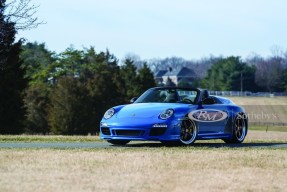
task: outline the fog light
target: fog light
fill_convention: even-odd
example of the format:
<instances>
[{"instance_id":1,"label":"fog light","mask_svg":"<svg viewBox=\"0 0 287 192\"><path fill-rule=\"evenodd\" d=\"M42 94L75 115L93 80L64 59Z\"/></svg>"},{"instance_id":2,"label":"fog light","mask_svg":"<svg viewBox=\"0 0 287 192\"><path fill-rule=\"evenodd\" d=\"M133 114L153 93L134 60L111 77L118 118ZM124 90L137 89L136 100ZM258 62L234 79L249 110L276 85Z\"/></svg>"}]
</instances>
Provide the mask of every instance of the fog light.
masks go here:
<instances>
[{"instance_id":1,"label":"fog light","mask_svg":"<svg viewBox=\"0 0 287 192\"><path fill-rule=\"evenodd\" d=\"M103 127L107 127L109 125L106 123L101 123L101 125L99 126Z\"/></svg>"}]
</instances>

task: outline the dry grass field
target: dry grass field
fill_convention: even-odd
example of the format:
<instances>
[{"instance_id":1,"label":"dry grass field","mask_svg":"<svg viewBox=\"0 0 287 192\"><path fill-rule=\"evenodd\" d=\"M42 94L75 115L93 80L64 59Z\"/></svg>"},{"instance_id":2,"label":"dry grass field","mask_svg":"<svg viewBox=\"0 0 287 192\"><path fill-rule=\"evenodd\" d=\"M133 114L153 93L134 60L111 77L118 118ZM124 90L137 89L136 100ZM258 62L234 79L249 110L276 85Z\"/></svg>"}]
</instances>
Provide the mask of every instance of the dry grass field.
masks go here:
<instances>
[{"instance_id":1,"label":"dry grass field","mask_svg":"<svg viewBox=\"0 0 287 192\"><path fill-rule=\"evenodd\" d=\"M260 125L260 126L265 124L272 125L283 125L287 127L287 97L272 97L274 98L266 97L229 97L230 99L238 105L243 106L248 114L249 120L250 123L254 125L255 124Z\"/></svg>"},{"instance_id":2,"label":"dry grass field","mask_svg":"<svg viewBox=\"0 0 287 192\"><path fill-rule=\"evenodd\" d=\"M246 148L235 149L217 148L211 149L187 147L189 148L142 148L138 149L122 148L90 150L54 150L50 149L32 150L0 150L0 191L80 191L197 191L286 191L287 187L286 179L287 163L287 155L286 150L280 149L254 149Z\"/></svg>"},{"instance_id":3,"label":"dry grass field","mask_svg":"<svg viewBox=\"0 0 287 192\"><path fill-rule=\"evenodd\" d=\"M287 105L287 97L283 97L285 96L281 97L227 97L230 99L234 102L239 105Z\"/></svg>"}]
</instances>

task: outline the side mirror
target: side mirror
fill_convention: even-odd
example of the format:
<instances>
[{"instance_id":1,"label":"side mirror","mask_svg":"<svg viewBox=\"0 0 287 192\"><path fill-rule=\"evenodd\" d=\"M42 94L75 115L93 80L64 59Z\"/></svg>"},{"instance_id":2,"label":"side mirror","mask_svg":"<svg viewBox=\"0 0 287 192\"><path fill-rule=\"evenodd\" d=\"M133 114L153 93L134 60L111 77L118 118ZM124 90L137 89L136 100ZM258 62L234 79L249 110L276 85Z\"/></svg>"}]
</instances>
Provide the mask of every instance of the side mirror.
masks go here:
<instances>
[{"instance_id":1,"label":"side mirror","mask_svg":"<svg viewBox=\"0 0 287 192\"><path fill-rule=\"evenodd\" d=\"M131 99L130 102L131 104L135 102L138 98L139 97L135 97Z\"/></svg>"}]
</instances>

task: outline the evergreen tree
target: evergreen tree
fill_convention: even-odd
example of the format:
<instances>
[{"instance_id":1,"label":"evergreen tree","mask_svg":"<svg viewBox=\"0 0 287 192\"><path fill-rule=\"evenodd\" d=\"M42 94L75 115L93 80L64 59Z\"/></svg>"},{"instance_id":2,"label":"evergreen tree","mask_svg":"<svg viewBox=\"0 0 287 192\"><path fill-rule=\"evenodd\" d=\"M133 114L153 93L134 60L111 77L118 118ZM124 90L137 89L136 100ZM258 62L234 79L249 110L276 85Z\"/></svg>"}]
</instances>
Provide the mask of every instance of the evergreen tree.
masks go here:
<instances>
[{"instance_id":1,"label":"evergreen tree","mask_svg":"<svg viewBox=\"0 0 287 192\"><path fill-rule=\"evenodd\" d=\"M49 106L49 102L50 86L47 82L50 75L48 71L51 65L55 60L54 53L51 52L46 48L44 43L39 44L36 42L32 43L28 43L22 46L22 51L20 56L23 61L23 64L26 68L26 76L29 80L29 86L25 92L24 102L26 111L25 131L31 133L40 133L45 134L49 133L47 118L47 107Z\"/></svg>"},{"instance_id":2,"label":"evergreen tree","mask_svg":"<svg viewBox=\"0 0 287 192\"><path fill-rule=\"evenodd\" d=\"M179 81L177 85L179 87L192 87L192 84L187 80L183 79Z\"/></svg>"},{"instance_id":3,"label":"evergreen tree","mask_svg":"<svg viewBox=\"0 0 287 192\"><path fill-rule=\"evenodd\" d=\"M95 132L98 131L100 121L103 115L108 108L125 103L125 95L124 82L122 78L120 73L120 69L118 65L118 60L112 55L108 52L102 52L94 56L93 62L88 65L89 67L91 76L87 79L86 84L91 100L90 106L94 107L92 113L93 115L90 122L91 126Z\"/></svg>"},{"instance_id":4,"label":"evergreen tree","mask_svg":"<svg viewBox=\"0 0 287 192\"><path fill-rule=\"evenodd\" d=\"M25 92L25 96L24 100L26 111L26 127L25 131L31 133L39 133L46 134L50 132L48 125L47 112L48 112L49 100L49 94L50 90L47 84L41 83L36 83L38 84L33 84L29 86L29 87Z\"/></svg>"},{"instance_id":5,"label":"evergreen tree","mask_svg":"<svg viewBox=\"0 0 287 192\"><path fill-rule=\"evenodd\" d=\"M124 83L124 87L126 94L125 101L127 102L132 98L138 96L139 96L137 74L136 70L137 70L135 65L134 64L133 60L129 59L126 59L123 66L121 68L121 76L123 79Z\"/></svg>"},{"instance_id":6,"label":"evergreen tree","mask_svg":"<svg viewBox=\"0 0 287 192\"><path fill-rule=\"evenodd\" d=\"M22 46L22 51L20 55L20 57L23 61L23 66L25 66L26 70L26 76L29 80L29 84L45 83L48 81L49 75L46 71L49 65L51 65L54 61L55 63L55 54L47 49L44 43L39 44L36 42L32 43L28 43Z\"/></svg>"},{"instance_id":7,"label":"evergreen tree","mask_svg":"<svg viewBox=\"0 0 287 192\"><path fill-rule=\"evenodd\" d=\"M60 71L65 72L57 76L58 81L53 85L56 87L51 90L50 98L51 106L49 109L49 125L53 133L58 134L78 134L97 133L99 128L100 121L105 111L110 107L124 103L124 85L120 73L120 69L118 65L118 60L111 54L107 51L96 54L93 48L91 48L82 52L75 50L67 52L61 54L61 58L57 60L57 69ZM76 73L69 69L73 69L79 73L79 76L71 75Z\"/></svg>"},{"instance_id":8,"label":"evergreen tree","mask_svg":"<svg viewBox=\"0 0 287 192\"><path fill-rule=\"evenodd\" d=\"M6 18L5 13L5 0L1 0L0 3L0 133L5 134L14 134L21 133L23 130L24 110L23 106L22 93L26 86L26 80L24 77L25 69L21 67L21 61L19 57L21 49L21 40L15 43L15 36L16 32L15 27L15 23L10 22L8 18Z\"/></svg>"},{"instance_id":9,"label":"evergreen tree","mask_svg":"<svg viewBox=\"0 0 287 192\"><path fill-rule=\"evenodd\" d=\"M66 135L81 134L81 135L89 133L90 109L90 100L88 96L88 92L84 86L80 82L78 79L71 77L64 77L60 78L51 95L51 105L49 111L49 124L53 133Z\"/></svg>"},{"instance_id":10,"label":"evergreen tree","mask_svg":"<svg viewBox=\"0 0 287 192\"><path fill-rule=\"evenodd\" d=\"M155 87L156 85L156 83L152 72L145 62L143 68L139 69L138 74L138 84L139 90L138 95L142 94L143 92L152 87Z\"/></svg>"},{"instance_id":11,"label":"evergreen tree","mask_svg":"<svg viewBox=\"0 0 287 192\"><path fill-rule=\"evenodd\" d=\"M79 77L81 68L83 63L83 51L76 50L72 47L68 47L64 52L59 55L58 61L61 65L60 66L62 73L63 74L66 76Z\"/></svg>"},{"instance_id":12,"label":"evergreen tree","mask_svg":"<svg viewBox=\"0 0 287 192\"><path fill-rule=\"evenodd\" d=\"M231 91L237 91L244 90L253 91L257 89L255 82L255 66L249 66L245 63L240 60L240 57L235 57L230 57L221 59L214 64L212 66L208 71L207 77L203 79L201 83L202 87L207 88L211 90Z\"/></svg>"}]
</instances>

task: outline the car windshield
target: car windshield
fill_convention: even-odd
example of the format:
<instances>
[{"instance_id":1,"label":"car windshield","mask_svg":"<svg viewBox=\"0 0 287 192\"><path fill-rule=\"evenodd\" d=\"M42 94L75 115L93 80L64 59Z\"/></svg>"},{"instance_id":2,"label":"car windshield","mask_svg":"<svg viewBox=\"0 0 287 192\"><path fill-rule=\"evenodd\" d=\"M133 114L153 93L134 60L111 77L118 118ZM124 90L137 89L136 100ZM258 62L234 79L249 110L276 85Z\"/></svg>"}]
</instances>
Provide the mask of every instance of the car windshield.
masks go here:
<instances>
[{"instance_id":1,"label":"car windshield","mask_svg":"<svg viewBox=\"0 0 287 192\"><path fill-rule=\"evenodd\" d=\"M198 95L198 91L194 89L174 88L156 88L154 89L149 89L138 98L135 103L183 103L194 104L196 101Z\"/></svg>"}]
</instances>

